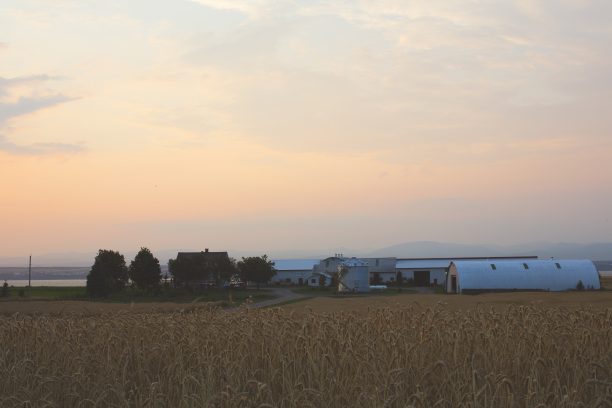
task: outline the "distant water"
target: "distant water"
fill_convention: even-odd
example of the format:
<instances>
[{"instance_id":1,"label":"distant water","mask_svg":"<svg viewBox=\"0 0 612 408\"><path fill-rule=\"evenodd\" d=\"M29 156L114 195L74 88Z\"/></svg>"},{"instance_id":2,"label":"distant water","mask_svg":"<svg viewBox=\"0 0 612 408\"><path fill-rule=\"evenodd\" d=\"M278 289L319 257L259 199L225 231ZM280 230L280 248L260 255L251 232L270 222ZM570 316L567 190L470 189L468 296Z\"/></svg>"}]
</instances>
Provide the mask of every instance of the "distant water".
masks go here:
<instances>
[{"instance_id":1,"label":"distant water","mask_svg":"<svg viewBox=\"0 0 612 408\"><path fill-rule=\"evenodd\" d=\"M86 287L86 279L54 279L46 280L36 279L32 279L31 283L32 287ZM16 287L24 287L28 286L28 280L7 280L8 285ZM0 281L0 286L4 282Z\"/></svg>"}]
</instances>

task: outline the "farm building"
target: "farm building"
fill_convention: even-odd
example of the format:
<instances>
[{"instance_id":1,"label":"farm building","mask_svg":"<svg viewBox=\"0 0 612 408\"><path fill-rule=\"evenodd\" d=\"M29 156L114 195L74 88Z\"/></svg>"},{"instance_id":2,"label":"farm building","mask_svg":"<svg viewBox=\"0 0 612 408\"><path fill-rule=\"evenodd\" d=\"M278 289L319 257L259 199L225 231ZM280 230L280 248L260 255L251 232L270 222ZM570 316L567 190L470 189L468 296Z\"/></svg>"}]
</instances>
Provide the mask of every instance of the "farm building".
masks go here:
<instances>
[{"instance_id":1,"label":"farm building","mask_svg":"<svg viewBox=\"0 0 612 408\"><path fill-rule=\"evenodd\" d=\"M363 260L355 258L351 258L342 262L338 267L338 292L370 292L370 277L368 263Z\"/></svg>"},{"instance_id":2,"label":"farm building","mask_svg":"<svg viewBox=\"0 0 612 408\"><path fill-rule=\"evenodd\" d=\"M392 257L382 257L378 258L358 258L365 263L368 269L369 278L374 280L376 282L383 282L394 281L396 274L395 266L396 264L396 258ZM338 271L338 267L344 264L348 260L356 258L348 258L339 254L325 259L324 259L317 263L314 268L314 272L321 273L325 273L329 275L333 275Z\"/></svg>"},{"instance_id":3,"label":"farm building","mask_svg":"<svg viewBox=\"0 0 612 408\"><path fill-rule=\"evenodd\" d=\"M306 280L307 285L313 287L320 286L321 278L324 278L324 286L326 286L330 285L333 279L333 278L332 274L330 274L323 272L311 272Z\"/></svg>"},{"instance_id":4,"label":"farm building","mask_svg":"<svg viewBox=\"0 0 612 408\"><path fill-rule=\"evenodd\" d=\"M279 283L301 285L307 283L308 278L312 275L314 266L320 262L316 259L279 259L277 260L273 260L275 268L277 272L272 279L272 283Z\"/></svg>"},{"instance_id":5,"label":"farm building","mask_svg":"<svg viewBox=\"0 0 612 408\"><path fill-rule=\"evenodd\" d=\"M205 251L197 252L178 252L176 259L169 262L169 268L174 277L175 284L179 286L185 285L189 286L196 285L204 285L213 282L217 282L223 279L223 277L233 271L232 264L227 252L213 252L206 248Z\"/></svg>"},{"instance_id":6,"label":"farm building","mask_svg":"<svg viewBox=\"0 0 612 408\"><path fill-rule=\"evenodd\" d=\"M472 257L468 258L464 257L452 258L411 258L397 259L396 267L397 276L401 276L403 280L412 280L415 286L431 286L444 285L446 281L446 275L449 269L451 262L456 261L507 260L532 260L537 259L537 256L528 256L524 257Z\"/></svg>"},{"instance_id":7,"label":"farm building","mask_svg":"<svg viewBox=\"0 0 612 408\"><path fill-rule=\"evenodd\" d=\"M484 291L504 291L521 290L544 291L562 291L576 289L581 284L586 289L600 289L599 275L595 266L591 260L498 260L490 259L477 261L455 261L451 263L446 282L446 292L451 293L464 293Z\"/></svg>"}]
</instances>

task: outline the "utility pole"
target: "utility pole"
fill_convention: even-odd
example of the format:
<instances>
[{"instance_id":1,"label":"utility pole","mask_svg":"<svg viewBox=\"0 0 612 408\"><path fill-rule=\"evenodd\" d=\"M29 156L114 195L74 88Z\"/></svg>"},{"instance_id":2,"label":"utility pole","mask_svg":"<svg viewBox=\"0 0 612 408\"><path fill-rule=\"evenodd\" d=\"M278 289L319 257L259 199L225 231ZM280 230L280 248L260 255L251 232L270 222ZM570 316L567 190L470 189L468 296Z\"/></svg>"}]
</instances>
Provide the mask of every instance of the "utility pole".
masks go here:
<instances>
[{"instance_id":1,"label":"utility pole","mask_svg":"<svg viewBox=\"0 0 612 408\"><path fill-rule=\"evenodd\" d=\"M29 282L28 287L31 288L31 273L32 261L32 257L30 254L29 259L29 270L28 268L29 274Z\"/></svg>"}]
</instances>

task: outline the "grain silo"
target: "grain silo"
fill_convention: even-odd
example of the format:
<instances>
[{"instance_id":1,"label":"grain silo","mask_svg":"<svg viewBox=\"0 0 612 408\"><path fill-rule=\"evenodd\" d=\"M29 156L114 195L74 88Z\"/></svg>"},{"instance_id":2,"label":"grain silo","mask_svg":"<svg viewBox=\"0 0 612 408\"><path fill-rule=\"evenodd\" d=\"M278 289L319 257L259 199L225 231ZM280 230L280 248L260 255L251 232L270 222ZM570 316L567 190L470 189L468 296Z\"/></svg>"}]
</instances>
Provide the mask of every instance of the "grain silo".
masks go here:
<instances>
[{"instance_id":1,"label":"grain silo","mask_svg":"<svg viewBox=\"0 0 612 408\"><path fill-rule=\"evenodd\" d=\"M562 291L580 288L587 289L600 289L599 273L591 260L527 260L505 261L489 259L491 260L467 261L455 261L451 263L446 281L446 292L451 293L462 293L494 291Z\"/></svg>"},{"instance_id":2,"label":"grain silo","mask_svg":"<svg viewBox=\"0 0 612 408\"><path fill-rule=\"evenodd\" d=\"M338 292L370 292L369 279L369 272L368 263L362 260L355 258L351 258L342 262L338 267Z\"/></svg>"}]
</instances>

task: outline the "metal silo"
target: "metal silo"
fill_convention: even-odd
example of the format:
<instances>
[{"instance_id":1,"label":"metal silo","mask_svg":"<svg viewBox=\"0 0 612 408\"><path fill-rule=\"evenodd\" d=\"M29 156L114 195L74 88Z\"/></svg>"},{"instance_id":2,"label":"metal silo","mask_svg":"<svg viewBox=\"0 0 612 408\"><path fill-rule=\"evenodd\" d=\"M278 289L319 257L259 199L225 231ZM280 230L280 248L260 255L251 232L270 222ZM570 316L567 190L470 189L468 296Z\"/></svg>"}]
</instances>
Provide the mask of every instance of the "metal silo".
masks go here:
<instances>
[{"instance_id":1,"label":"metal silo","mask_svg":"<svg viewBox=\"0 0 612 408\"><path fill-rule=\"evenodd\" d=\"M367 262L361 260L356 258L350 258L341 263L338 267L338 292L370 292L369 279L369 271Z\"/></svg>"}]
</instances>

